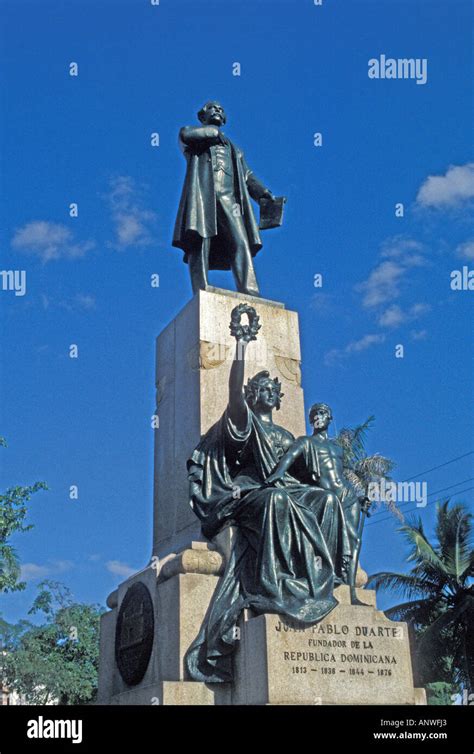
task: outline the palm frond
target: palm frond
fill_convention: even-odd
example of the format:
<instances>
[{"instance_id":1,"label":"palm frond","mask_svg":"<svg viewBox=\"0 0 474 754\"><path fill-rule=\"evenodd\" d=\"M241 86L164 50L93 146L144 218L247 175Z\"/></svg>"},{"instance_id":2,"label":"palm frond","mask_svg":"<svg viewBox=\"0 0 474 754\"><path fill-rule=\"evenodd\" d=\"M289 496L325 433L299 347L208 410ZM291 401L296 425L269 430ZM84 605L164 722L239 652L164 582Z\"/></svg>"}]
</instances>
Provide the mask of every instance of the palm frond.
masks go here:
<instances>
[{"instance_id":1,"label":"palm frond","mask_svg":"<svg viewBox=\"0 0 474 754\"><path fill-rule=\"evenodd\" d=\"M466 577L470 569L472 553L472 515L461 505L455 505L450 508L448 506L449 501L437 504L437 522L436 531L441 555L448 565L455 578L461 583Z\"/></svg>"},{"instance_id":2,"label":"palm frond","mask_svg":"<svg viewBox=\"0 0 474 754\"><path fill-rule=\"evenodd\" d=\"M350 468L344 468L344 474L345 478L350 482L359 496L364 496L366 493L366 486L359 476L355 471Z\"/></svg>"},{"instance_id":3,"label":"palm frond","mask_svg":"<svg viewBox=\"0 0 474 754\"><path fill-rule=\"evenodd\" d=\"M382 479L388 479L389 473L393 470L395 465L394 462L379 453L376 453L369 456L366 456L358 460L355 465L355 470L359 476L367 480L367 482L374 481L378 481Z\"/></svg>"},{"instance_id":4,"label":"palm frond","mask_svg":"<svg viewBox=\"0 0 474 754\"><path fill-rule=\"evenodd\" d=\"M472 610L472 604L470 595L466 595L466 598L460 601L458 605L440 615L430 624L426 628L424 632L420 635L419 642L420 651L431 652L434 646L436 649L438 645L445 646L445 632L457 628L459 622L462 615L467 611Z\"/></svg>"},{"instance_id":5,"label":"palm frond","mask_svg":"<svg viewBox=\"0 0 474 754\"><path fill-rule=\"evenodd\" d=\"M400 528L406 539L412 546L412 551L407 561L419 560L417 561L423 561L434 566L447 576L451 578L453 574L447 563L443 560L428 540L424 532L422 523L420 517L417 521L409 521Z\"/></svg>"},{"instance_id":6,"label":"palm frond","mask_svg":"<svg viewBox=\"0 0 474 754\"><path fill-rule=\"evenodd\" d=\"M400 593L409 598L416 598L427 593L431 596L437 595L440 600L444 597L439 591L437 583L431 583L425 579L420 578L411 574L388 572L378 572L368 577L366 588L385 589Z\"/></svg>"},{"instance_id":7,"label":"palm frond","mask_svg":"<svg viewBox=\"0 0 474 754\"><path fill-rule=\"evenodd\" d=\"M432 597L430 598L422 598L399 604L392 607L384 611L386 616L392 620L412 623L416 626L423 625L430 621L436 616L440 609L440 601L438 597Z\"/></svg>"},{"instance_id":8,"label":"palm frond","mask_svg":"<svg viewBox=\"0 0 474 754\"><path fill-rule=\"evenodd\" d=\"M353 467L355 463L366 456L365 447L365 440L367 431L375 421L375 416L370 416L364 423L353 428L343 428L336 439L343 449L344 455L344 466Z\"/></svg>"}]
</instances>

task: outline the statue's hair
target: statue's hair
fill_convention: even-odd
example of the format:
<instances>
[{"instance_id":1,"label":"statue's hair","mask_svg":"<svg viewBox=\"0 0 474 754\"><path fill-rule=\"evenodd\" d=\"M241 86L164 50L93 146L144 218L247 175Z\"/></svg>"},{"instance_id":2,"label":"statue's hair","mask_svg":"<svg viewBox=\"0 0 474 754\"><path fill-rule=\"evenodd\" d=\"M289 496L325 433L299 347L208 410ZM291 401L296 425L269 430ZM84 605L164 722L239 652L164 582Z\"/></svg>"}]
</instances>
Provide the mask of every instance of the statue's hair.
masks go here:
<instances>
[{"instance_id":1,"label":"statue's hair","mask_svg":"<svg viewBox=\"0 0 474 754\"><path fill-rule=\"evenodd\" d=\"M204 119L206 112L207 109L210 104L221 104L216 100L208 100L199 111L197 114L197 116L200 121L200 122L204 122ZM225 125L226 121L225 111L223 113L223 125L224 123Z\"/></svg>"},{"instance_id":2,"label":"statue's hair","mask_svg":"<svg viewBox=\"0 0 474 754\"><path fill-rule=\"evenodd\" d=\"M245 399L250 408L254 408L254 407L258 401L259 394L263 383L272 380L277 389L278 399L275 408L279 411L281 403L281 399L284 395L281 391L281 384L277 377L271 379L269 371L263 370L258 373L251 378L249 378L246 386L244 386L244 391Z\"/></svg>"},{"instance_id":3,"label":"statue's hair","mask_svg":"<svg viewBox=\"0 0 474 754\"><path fill-rule=\"evenodd\" d=\"M333 418L332 411L328 404L324 403L316 403L311 406L309 413L309 421L312 425L314 418L314 416L319 409L324 409L328 412L330 420Z\"/></svg>"}]
</instances>

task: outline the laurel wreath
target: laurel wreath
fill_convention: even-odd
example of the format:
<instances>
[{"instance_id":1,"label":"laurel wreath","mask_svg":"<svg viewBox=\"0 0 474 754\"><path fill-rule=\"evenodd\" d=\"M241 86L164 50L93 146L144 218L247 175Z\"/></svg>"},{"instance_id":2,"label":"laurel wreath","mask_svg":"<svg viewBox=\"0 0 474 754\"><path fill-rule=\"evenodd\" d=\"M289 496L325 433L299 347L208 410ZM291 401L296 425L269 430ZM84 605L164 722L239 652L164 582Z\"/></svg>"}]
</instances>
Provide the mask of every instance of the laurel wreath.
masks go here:
<instances>
[{"instance_id":1,"label":"laurel wreath","mask_svg":"<svg viewBox=\"0 0 474 754\"><path fill-rule=\"evenodd\" d=\"M254 307L247 304L241 303L231 311L231 316L230 331L232 336L238 340L242 340L248 342L255 340L258 332L261 327L259 323L259 317ZM248 325L243 325L241 321L243 313L248 315Z\"/></svg>"}]
</instances>

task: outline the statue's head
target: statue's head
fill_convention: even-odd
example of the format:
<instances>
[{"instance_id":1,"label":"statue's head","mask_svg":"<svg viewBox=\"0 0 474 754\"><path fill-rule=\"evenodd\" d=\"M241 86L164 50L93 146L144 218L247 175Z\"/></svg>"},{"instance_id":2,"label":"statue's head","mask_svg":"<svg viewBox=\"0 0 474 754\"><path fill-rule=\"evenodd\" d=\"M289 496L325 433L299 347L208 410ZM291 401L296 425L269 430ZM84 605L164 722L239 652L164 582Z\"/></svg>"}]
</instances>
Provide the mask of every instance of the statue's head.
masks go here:
<instances>
[{"instance_id":1,"label":"statue's head","mask_svg":"<svg viewBox=\"0 0 474 754\"><path fill-rule=\"evenodd\" d=\"M266 411L274 409L280 410L281 399L284 395L281 391L281 384L277 378L272 379L269 372L265 370L258 373L248 380L244 389L246 402L252 410L256 410L260 409Z\"/></svg>"},{"instance_id":2,"label":"statue's head","mask_svg":"<svg viewBox=\"0 0 474 754\"><path fill-rule=\"evenodd\" d=\"M226 117L224 109L218 101L208 101L201 109L198 113L198 120L205 125L212 125L221 126L226 123Z\"/></svg>"},{"instance_id":3,"label":"statue's head","mask_svg":"<svg viewBox=\"0 0 474 754\"><path fill-rule=\"evenodd\" d=\"M310 423L316 432L323 431L327 429L333 417L331 409L326 403L316 403L311 406L309 413L309 419Z\"/></svg>"}]
</instances>

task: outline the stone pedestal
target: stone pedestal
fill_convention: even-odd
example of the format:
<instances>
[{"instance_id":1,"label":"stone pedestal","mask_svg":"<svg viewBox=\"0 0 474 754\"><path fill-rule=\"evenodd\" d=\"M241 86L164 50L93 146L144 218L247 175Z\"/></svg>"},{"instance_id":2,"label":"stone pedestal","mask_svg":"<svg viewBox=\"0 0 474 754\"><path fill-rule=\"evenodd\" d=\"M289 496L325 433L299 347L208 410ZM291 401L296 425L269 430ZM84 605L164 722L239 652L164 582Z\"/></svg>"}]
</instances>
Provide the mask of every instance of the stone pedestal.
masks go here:
<instances>
[{"instance_id":1,"label":"stone pedestal","mask_svg":"<svg viewBox=\"0 0 474 754\"><path fill-rule=\"evenodd\" d=\"M188 648L200 629L223 567L223 555L201 542L193 542L187 550L164 562L156 568L148 567L129 578L108 598L107 603L111 610L101 617L98 704L162 705L167 704L230 704L230 688L225 684L209 685L186 680L184 658ZM117 660L117 646L123 651L140 655L147 641L143 618L147 603L146 591L151 599L153 618L152 644L143 676L137 683L129 684L123 678ZM127 616L123 601L137 583L146 587L145 598L134 604L132 615L129 611L130 630L118 628L118 615Z\"/></svg>"},{"instance_id":2,"label":"stone pedestal","mask_svg":"<svg viewBox=\"0 0 474 754\"><path fill-rule=\"evenodd\" d=\"M280 380L285 397L277 417L279 423L296 435L305 434L305 418L300 366L301 358L298 319L297 313L286 310L283 304L221 289L210 288L198 293L160 334L156 343L156 394L159 428L155 430L154 513L154 538L153 553L161 558L186 547L190 541L201 539L199 523L190 507L186 474L186 461L204 433L220 418L228 402L228 378L235 351L235 339L229 334L231 310L242 301L255 306L260 317L261 328L257 340L249 345L246 356L246 378L266 368Z\"/></svg>"},{"instance_id":3,"label":"stone pedestal","mask_svg":"<svg viewBox=\"0 0 474 754\"><path fill-rule=\"evenodd\" d=\"M265 368L280 380L285 397L276 421L297 436L305 433L304 403L300 377L300 345L297 313L285 310L284 304L213 288L198 293L157 338L156 355L157 427L155 435L154 507L153 555L148 566L122 583L106 600L110 611L101 618L98 704L179 705L260 704L414 704L424 700L421 691L414 688L406 625L389 621L375 607L375 592L357 590L363 606L350 606L347 586L334 592L340 604L322 623L303 629L276 615L253 616L249 611L242 618L240 643L235 658L235 676L233 684L204 684L187 679L183 658L202 625L232 543L228 529L211 544L203 541L198 521L189 505L186 461L204 433L220 418L228 401L228 380L236 343L229 333L230 312L240 301L255 305L262 325L257 341L249 344L246 356L246 379ZM362 571L357 584L364 584Z\"/></svg>"},{"instance_id":4,"label":"stone pedestal","mask_svg":"<svg viewBox=\"0 0 474 754\"><path fill-rule=\"evenodd\" d=\"M223 564L221 554L198 542L157 570L149 567L131 577L109 597L110 612L102 615L98 704L167 705L270 705L383 704L395 705L426 704L424 690L414 688L407 624L390 621L376 607L374 591L357 589L357 597L364 605L350 605L349 587L341 586L334 592L339 604L321 623L305 627L279 615L254 616L249 610L244 613L240 628L240 642L235 656L233 684L206 684L189 680L186 674L184 661L187 650L199 631L212 598ZM152 648L143 677L133 686L125 682L117 665L116 646L122 641L117 626L117 619L127 593L136 583L145 584L153 606L154 631ZM129 643L132 651L147 641L138 618L134 624ZM139 604L134 610L138 616L143 612Z\"/></svg>"},{"instance_id":5,"label":"stone pedestal","mask_svg":"<svg viewBox=\"0 0 474 754\"><path fill-rule=\"evenodd\" d=\"M426 703L424 690L414 688L407 624L390 621L375 607L375 592L358 589L357 596L366 606L350 605L349 586L340 586L334 593L340 604L322 621L307 628L282 616L268 614L254 617L247 611L241 625L241 639L236 658L236 679L232 689L232 704L260 705L273 704L332 705L409 705Z\"/></svg>"}]
</instances>

